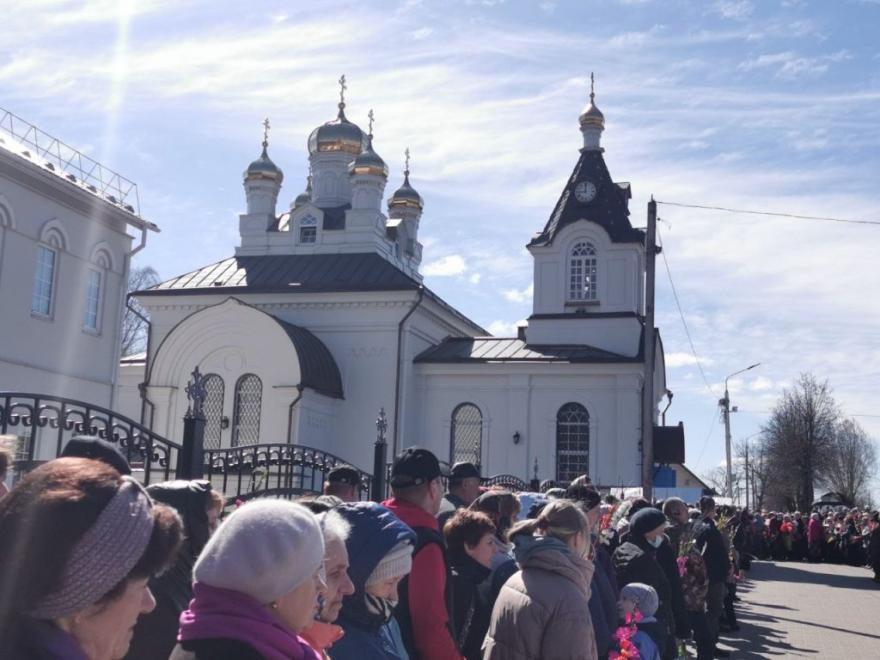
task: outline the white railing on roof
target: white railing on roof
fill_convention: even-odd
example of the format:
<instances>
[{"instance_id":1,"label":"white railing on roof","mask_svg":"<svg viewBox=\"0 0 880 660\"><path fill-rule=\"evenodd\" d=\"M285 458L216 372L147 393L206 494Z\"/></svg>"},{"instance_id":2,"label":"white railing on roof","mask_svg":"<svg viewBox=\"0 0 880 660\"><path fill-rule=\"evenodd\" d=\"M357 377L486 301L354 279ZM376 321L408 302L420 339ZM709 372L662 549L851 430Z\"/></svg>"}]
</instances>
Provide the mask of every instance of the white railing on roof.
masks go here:
<instances>
[{"instance_id":1,"label":"white railing on roof","mask_svg":"<svg viewBox=\"0 0 880 660\"><path fill-rule=\"evenodd\" d=\"M0 146L29 159L36 164L88 190L96 195L140 218L138 189L135 183L47 133L13 113L0 107Z\"/></svg>"}]
</instances>

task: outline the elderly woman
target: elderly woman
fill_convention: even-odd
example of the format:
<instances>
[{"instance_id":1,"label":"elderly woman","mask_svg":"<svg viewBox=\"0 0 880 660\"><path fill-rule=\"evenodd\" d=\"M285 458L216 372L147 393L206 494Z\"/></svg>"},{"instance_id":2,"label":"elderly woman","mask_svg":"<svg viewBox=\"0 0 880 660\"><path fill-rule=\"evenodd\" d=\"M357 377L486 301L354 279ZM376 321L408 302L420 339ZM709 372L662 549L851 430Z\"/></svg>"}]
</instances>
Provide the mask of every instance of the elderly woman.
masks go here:
<instances>
[{"instance_id":1,"label":"elderly woman","mask_svg":"<svg viewBox=\"0 0 880 660\"><path fill-rule=\"evenodd\" d=\"M153 609L156 603L148 587L148 579L172 562L181 539L181 523L172 509L153 503L139 483L101 462L79 458L62 458L42 465L26 476L0 503L0 582L4 589L0 601L0 657L21 660L118 660L126 655L137 618Z\"/></svg>"},{"instance_id":2,"label":"elderly woman","mask_svg":"<svg viewBox=\"0 0 880 660\"><path fill-rule=\"evenodd\" d=\"M417 535L393 513L381 505L369 502L340 505L335 511L349 523L351 531L345 543L350 559L349 575L354 586L354 593L344 598L338 622L346 634L333 646L332 657L336 660L406 660L407 656L394 615L398 600L398 584L411 571L413 550Z\"/></svg>"},{"instance_id":3,"label":"elderly woman","mask_svg":"<svg viewBox=\"0 0 880 660\"><path fill-rule=\"evenodd\" d=\"M596 660L598 656L589 610L590 584L594 570L593 563L588 558L591 554L590 531L586 517L574 503L564 500L549 502L537 518L516 523L509 534L515 547L516 561L522 569L507 580L493 608L489 629L483 647L485 660L530 660L536 658L552 658L556 660Z\"/></svg>"},{"instance_id":4,"label":"elderly woman","mask_svg":"<svg viewBox=\"0 0 880 660\"><path fill-rule=\"evenodd\" d=\"M171 660L319 660L319 655L298 635L311 626L318 610L318 597L324 595L324 543L322 531L314 514L301 505L281 500L262 500L245 504L229 516L207 543L194 567L193 601L180 617L179 643L171 656Z\"/></svg>"}]
</instances>

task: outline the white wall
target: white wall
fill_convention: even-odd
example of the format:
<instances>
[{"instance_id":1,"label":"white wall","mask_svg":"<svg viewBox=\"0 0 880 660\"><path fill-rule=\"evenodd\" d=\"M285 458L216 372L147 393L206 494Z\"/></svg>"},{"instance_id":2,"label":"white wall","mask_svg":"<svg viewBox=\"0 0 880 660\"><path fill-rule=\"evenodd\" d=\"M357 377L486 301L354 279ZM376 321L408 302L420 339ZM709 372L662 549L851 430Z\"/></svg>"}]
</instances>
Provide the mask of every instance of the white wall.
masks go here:
<instances>
[{"instance_id":1,"label":"white wall","mask_svg":"<svg viewBox=\"0 0 880 660\"><path fill-rule=\"evenodd\" d=\"M85 400L98 405L110 406L117 365L118 338L123 309L128 252L132 244L121 211L30 163L19 163L17 157L0 149L0 310L0 390L26 390ZM52 309L47 317L30 312L38 247L43 241L57 247ZM102 270L102 289L98 332L84 329L87 279L90 267L94 267L102 250L110 266Z\"/></svg>"}]
</instances>

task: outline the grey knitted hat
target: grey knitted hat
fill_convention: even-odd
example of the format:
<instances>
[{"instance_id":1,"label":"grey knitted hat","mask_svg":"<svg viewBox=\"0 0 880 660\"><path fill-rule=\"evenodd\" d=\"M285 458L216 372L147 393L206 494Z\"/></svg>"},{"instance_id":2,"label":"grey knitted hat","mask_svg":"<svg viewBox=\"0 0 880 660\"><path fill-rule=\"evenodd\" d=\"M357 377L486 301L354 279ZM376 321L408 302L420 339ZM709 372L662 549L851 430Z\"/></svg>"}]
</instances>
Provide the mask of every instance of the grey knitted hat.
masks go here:
<instances>
[{"instance_id":1,"label":"grey knitted hat","mask_svg":"<svg viewBox=\"0 0 880 660\"><path fill-rule=\"evenodd\" d=\"M193 569L194 581L243 593L265 605L275 601L310 579L323 566L324 540L318 521L313 513L301 505L281 500L259 500L245 504L230 515L207 543Z\"/></svg>"},{"instance_id":2,"label":"grey knitted hat","mask_svg":"<svg viewBox=\"0 0 880 660\"><path fill-rule=\"evenodd\" d=\"M654 616L659 606L659 598L655 589L649 585L642 583L630 583L622 588L620 592L620 598L635 602L639 612L646 617Z\"/></svg>"}]
</instances>

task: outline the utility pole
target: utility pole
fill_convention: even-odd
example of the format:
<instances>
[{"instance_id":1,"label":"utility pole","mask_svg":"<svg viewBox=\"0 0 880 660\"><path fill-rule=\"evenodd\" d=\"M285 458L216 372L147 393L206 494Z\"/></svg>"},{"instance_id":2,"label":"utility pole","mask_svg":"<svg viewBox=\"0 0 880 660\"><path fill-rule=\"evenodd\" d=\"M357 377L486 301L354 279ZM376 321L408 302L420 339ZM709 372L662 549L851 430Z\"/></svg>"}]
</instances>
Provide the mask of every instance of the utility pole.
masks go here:
<instances>
[{"instance_id":1,"label":"utility pole","mask_svg":"<svg viewBox=\"0 0 880 660\"><path fill-rule=\"evenodd\" d=\"M723 420L725 425L726 472L726 497L733 498L732 460L731 453L731 439L730 416L731 411L730 400L728 389L728 382L730 378L760 366L761 363L756 363L731 374L725 378L724 397L718 402L722 409ZM736 407L733 407L732 411L737 412Z\"/></svg>"},{"instance_id":2,"label":"utility pole","mask_svg":"<svg viewBox=\"0 0 880 660\"><path fill-rule=\"evenodd\" d=\"M748 441L746 438L745 443L745 508L749 510L749 466L748 445Z\"/></svg>"},{"instance_id":3,"label":"utility pole","mask_svg":"<svg viewBox=\"0 0 880 660\"><path fill-rule=\"evenodd\" d=\"M654 462L653 439L653 415L655 407L653 385L655 358L655 285L656 239L656 213L657 205L652 196L648 206L645 248L646 284L644 333L644 352L645 366L643 388L642 417L642 480L643 496L650 502L653 498Z\"/></svg>"}]
</instances>

